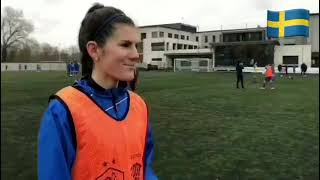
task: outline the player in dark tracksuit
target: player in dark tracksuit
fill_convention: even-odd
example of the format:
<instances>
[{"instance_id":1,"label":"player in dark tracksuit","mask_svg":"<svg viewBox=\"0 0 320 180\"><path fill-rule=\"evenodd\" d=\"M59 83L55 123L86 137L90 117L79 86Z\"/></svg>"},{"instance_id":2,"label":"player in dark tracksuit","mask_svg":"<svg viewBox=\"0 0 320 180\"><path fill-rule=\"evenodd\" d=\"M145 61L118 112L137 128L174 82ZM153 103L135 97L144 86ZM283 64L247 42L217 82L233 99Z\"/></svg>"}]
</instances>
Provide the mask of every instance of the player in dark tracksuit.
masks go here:
<instances>
[{"instance_id":1,"label":"player in dark tracksuit","mask_svg":"<svg viewBox=\"0 0 320 180\"><path fill-rule=\"evenodd\" d=\"M243 79L243 74L242 69L244 68L242 63L239 61L238 61L236 66L237 78L237 88L239 88L239 82L241 82L241 87L244 88Z\"/></svg>"}]
</instances>

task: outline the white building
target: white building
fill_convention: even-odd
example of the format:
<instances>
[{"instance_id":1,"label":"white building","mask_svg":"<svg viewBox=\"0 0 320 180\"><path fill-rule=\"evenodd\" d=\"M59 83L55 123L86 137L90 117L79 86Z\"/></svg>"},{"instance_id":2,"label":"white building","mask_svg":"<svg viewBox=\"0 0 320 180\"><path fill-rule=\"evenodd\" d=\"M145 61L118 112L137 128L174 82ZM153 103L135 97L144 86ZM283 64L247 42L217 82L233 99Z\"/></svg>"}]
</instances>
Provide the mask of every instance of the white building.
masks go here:
<instances>
[{"instance_id":1,"label":"white building","mask_svg":"<svg viewBox=\"0 0 320 180\"><path fill-rule=\"evenodd\" d=\"M145 64L157 65L159 68L163 68L172 67L172 58L167 53L175 53L172 51L176 51L186 53L190 50L198 49L199 44L196 40L196 28L188 25L178 23L176 24L166 24L150 26L146 26L140 27L142 44L140 53L143 53L143 58L142 63Z\"/></svg>"}]
</instances>

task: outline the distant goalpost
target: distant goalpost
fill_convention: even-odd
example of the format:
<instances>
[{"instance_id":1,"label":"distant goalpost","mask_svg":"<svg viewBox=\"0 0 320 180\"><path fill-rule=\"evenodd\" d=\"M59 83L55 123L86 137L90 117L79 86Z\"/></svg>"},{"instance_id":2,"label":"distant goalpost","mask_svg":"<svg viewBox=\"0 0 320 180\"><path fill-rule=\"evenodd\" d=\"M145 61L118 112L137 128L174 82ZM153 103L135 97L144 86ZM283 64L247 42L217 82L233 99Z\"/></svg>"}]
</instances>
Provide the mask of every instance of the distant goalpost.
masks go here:
<instances>
[{"instance_id":1,"label":"distant goalpost","mask_svg":"<svg viewBox=\"0 0 320 180\"><path fill-rule=\"evenodd\" d=\"M174 60L174 72L209 72L212 70L210 62L211 62L209 58L188 58L183 59L181 58L177 58L175 59Z\"/></svg>"}]
</instances>

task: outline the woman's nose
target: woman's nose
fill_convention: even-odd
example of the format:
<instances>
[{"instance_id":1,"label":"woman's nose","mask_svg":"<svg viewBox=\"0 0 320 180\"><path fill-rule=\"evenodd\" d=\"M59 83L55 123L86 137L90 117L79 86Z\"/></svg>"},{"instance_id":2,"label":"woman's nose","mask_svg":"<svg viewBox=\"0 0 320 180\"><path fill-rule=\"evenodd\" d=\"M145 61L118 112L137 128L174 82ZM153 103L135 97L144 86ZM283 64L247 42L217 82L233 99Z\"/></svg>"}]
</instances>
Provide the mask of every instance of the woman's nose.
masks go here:
<instances>
[{"instance_id":1,"label":"woman's nose","mask_svg":"<svg viewBox=\"0 0 320 180\"><path fill-rule=\"evenodd\" d=\"M132 49L131 48L130 59L133 60L138 60L139 58L139 54L136 47L134 45Z\"/></svg>"}]
</instances>

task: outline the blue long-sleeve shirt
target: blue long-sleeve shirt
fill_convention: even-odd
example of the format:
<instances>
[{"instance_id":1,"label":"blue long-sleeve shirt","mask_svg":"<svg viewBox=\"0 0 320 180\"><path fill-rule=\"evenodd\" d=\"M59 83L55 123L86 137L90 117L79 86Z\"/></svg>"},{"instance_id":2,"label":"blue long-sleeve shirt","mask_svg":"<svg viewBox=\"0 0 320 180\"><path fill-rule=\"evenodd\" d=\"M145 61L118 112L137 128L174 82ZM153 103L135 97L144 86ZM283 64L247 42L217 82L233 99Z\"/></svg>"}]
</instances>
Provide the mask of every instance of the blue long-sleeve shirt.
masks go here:
<instances>
[{"instance_id":1,"label":"blue long-sleeve shirt","mask_svg":"<svg viewBox=\"0 0 320 180\"><path fill-rule=\"evenodd\" d=\"M38 180L72 180L72 175L71 171L76 157L76 136L73 121L70 113L67 107L61 99L57 98L51 101L43 117L40 129L38 143ZM79 81L76 85L79 88L84 92L92 97L96 101L98 105L105 109L108 114L116 120L120 121L124 119L127 113L129 104L129 98L127 90L119 88L106 90L101 87L89 77ZM152 169L152 163L154 155L154 148L151 128L149 124L146 146L145 167L146 168L145 175L145 180L156 180L158 179ZM117 109L113 108L115 104Z\"/></svg>"}]
</instances>

